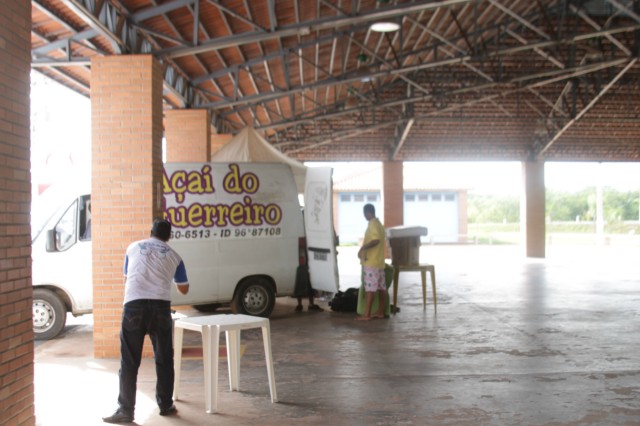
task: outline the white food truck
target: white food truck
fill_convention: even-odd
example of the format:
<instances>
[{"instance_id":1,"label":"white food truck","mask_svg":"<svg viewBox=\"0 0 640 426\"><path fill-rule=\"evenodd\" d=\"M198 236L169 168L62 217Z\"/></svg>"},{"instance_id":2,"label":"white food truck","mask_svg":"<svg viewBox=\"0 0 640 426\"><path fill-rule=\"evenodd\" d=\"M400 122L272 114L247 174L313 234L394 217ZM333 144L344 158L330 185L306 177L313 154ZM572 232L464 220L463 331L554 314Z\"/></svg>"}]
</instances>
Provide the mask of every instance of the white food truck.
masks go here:
<instances>
[{"instance_id":1,"label":"white food truck","mask_svg":"<svg viewBox=\"0 0 640 426\"><path fill-rule=\"evenodd\" d=\"M331 292L338 292L338 273L332 213L331 168L309 168L305 184L304 218L291 168L287 165L274 163L169 163L165 164L163 184L165 216L173 225L170 243L183 258L191 286L187 296L172 290L172 305L192 305L201 310L211 309L218 305L229 304L234 312L266 317L272 313L276 296L293 296L299 268L308 268L313 289ZM43 197L57 199L57 208L39 208L35 202L32 210L33 306L33 324L36 339L50 339L59 334L65 325L67 312L77 315L92 313L92 244L90 235L91 197L87 190L74 192L65 196L53 193Z\"/></svg>"}]
</instances>

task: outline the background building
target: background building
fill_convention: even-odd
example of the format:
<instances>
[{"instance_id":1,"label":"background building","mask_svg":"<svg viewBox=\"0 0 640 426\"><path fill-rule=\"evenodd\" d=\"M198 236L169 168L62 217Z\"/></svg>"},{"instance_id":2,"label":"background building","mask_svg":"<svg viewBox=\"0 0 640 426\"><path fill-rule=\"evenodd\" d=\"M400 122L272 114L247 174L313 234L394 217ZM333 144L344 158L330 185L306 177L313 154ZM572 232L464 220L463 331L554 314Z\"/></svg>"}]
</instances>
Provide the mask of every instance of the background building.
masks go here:
<instances>
[{"instance_id":1,"label":"background building","mask_svg":"<svg viewBox=\"0 0 640 426\"><path fill-rule=\"evenodd\" d=\"M422 238L423 243L456 243L465 241L467 232L467 188L457 182L457 176L439 176L435 179L423 170L405 168L403 188L403 222L405 226L426 226L429 231L428 235ZM337 178L334 182L334 215L336 222L336 230L342 243L358 243L364 234L366 227L362 211L364 205L371 202L376 208L376 214L384 222L382 192L382 166L375 165L367 170L357 170L352 174Z\"/></svg>"}]
</instances>

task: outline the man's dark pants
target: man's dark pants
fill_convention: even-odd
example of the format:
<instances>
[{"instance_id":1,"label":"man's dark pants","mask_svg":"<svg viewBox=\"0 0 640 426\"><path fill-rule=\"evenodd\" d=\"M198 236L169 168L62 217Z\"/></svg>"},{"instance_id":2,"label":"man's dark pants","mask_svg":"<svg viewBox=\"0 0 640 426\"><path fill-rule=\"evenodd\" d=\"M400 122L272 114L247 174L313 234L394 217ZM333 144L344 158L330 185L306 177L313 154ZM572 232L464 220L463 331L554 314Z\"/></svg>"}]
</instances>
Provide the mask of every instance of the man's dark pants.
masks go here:
<instances>
[{"instance_id":1,"label":"man's dark pants","mask_svg":"<svg viewBox=\"0 0 640 426\"><path fill-rule=\"evenodd\" d=\"M172 333L172 321L169 301L145 299L140 299L129 302L124 305L120 337L121 343L121 365L119 374L120 384L118 402L120 410L133 415L136 401L137 377L142 355L144 340L146 333L150 336L154 352L157 378L156 391L156 401L161 410L167 408L173 404L174 373Z\"/></svg>"}]
</instances>

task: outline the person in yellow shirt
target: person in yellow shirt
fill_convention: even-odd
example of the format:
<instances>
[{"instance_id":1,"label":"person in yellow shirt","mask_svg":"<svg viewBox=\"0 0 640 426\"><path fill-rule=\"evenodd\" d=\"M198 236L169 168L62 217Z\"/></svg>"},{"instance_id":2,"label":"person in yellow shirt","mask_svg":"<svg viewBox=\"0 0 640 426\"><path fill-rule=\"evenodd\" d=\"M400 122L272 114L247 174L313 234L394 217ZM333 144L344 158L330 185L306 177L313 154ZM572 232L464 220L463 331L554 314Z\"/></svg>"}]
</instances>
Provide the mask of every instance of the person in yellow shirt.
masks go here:
<instances>
[{"instance_id":1,"label":"person in yellow shirt","mask_svg":"<svg viewBox=\"0 0 640 426\"><path fill-rule=\"evenodd\" d=\"M368 226L365 234L363 244L357 253L363 268L364 284L366 295L366 304L364 314L356 319L361 320L369 320L373 318L384 318L384 308L386 304L387 293L384 270L385 264L385 231L383 226L379 220L375 215L375 207L371 204L366 204L363 209L364 215L368 222ZM379 293L378 311L372 315L371 310L376 291Z\"/></svg>"}]
</instances>

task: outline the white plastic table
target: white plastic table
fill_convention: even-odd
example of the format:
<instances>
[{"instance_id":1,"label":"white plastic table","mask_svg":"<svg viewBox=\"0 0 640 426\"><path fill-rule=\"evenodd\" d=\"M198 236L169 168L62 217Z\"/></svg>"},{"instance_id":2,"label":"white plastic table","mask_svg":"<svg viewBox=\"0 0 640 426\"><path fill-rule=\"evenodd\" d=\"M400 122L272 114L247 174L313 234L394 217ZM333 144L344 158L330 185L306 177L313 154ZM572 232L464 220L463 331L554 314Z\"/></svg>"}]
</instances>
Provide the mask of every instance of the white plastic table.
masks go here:
<instances>
[{"instance_id":1,"label":"white plastic table","mask_svg":"<svg viewBox=\"0 0 640 426\"><path fill-rule=\"evenodd\" d=\"M179 400L179 388L181 369L183 334L184 329L201 332L203 347L203 359L205 386L205 408L207 413L215 413L217 408L218 359L219 345L219 334L224 330L226 337L227 357L229 373L230 391L239 391L240 349L241 330L256 328L261 328L272 403L277 401L277 397L271 347L269 319L245 315L213 315L182 318L175 321L174 332L174 366L175 372L174 399Z\"/></svg>"}]
</instances>

